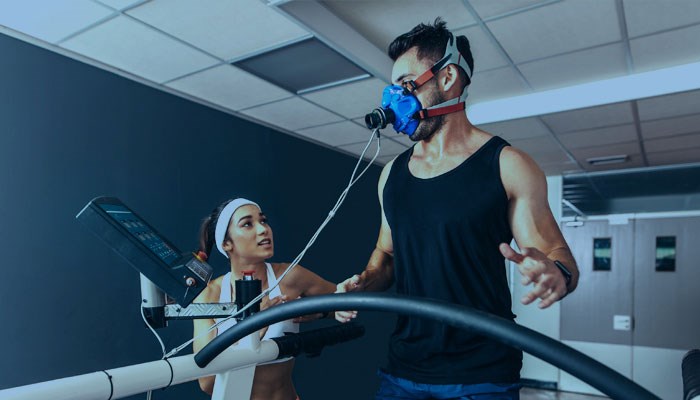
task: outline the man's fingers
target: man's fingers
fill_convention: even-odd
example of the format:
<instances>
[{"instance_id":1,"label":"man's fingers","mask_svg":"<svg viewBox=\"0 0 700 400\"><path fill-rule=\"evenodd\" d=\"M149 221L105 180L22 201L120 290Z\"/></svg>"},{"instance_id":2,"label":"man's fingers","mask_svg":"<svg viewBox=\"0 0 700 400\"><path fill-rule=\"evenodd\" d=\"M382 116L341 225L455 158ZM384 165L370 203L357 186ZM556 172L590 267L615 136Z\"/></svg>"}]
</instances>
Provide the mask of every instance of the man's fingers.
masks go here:
<instances>
[{"instance_id":1,"label":"man's fingers","mask_svg":"<svg viewBox=\"0 0 700 400\"><path fill-rule=\"evenodd\" d=\"M360 281L360 275L353 275L353 276L338 284L337 289L335 293L341 293L350 292L355 290L359 287Z\"/></svg>"},{"instance_id":2,"label":"man's fingers","mask_svg":"<svg viewBox=\"0 0 700 400\"><path fill-rule=\"evenodd\" d=\"M348 322L353 319L357 317L357 311L336 311L335 316L336 320L340 322L344 323Z\"/></svg>"},{"instance_id":3,"label":"man's fingers","mask_svg":"<svg viewBox=\"0 0 700 400\"><path fill-rule=\"evenodd\" d=\"M545 294L551 289L543 282L538 283L533 290L521 298L521 302L526 305L531 303L538 298L544 298Z\"/></svg>"},{"instance_id":4,"label":"man's fingers","mask_svg":"<svg viewBox=\"0 0 700 400\"><path fill-rule=\"evenodd\" d=\"M516 263L520 263L523 261L524 257L513 249L510 245L505 243L501 243L499 246L499 249L502 255L507 259Z\"/></svg>"},{"instance_id":5,"label":"man's fingers","mask_svg":"<svg viewBox=\"0 0 700 400\"><path fill-rule=\"evenodd\" d=\"M553 290L551 294L542 300L538 305L539 308L542 309L548 308L550 306L560 299L562 298L562 294L555 290Z\"/></svg>"},{"instance_id":6,"label":"man's fingers","mask_svg":"<svg viewBox=\"0 0 700 400\"><path fill-rule=\"evenodd\" d=\"M533 282L537 283L538 279L541 274L538 270L531 267L525 264L516 264L518 269L522 276L521 281L523 285L528 285Z\"/></svg>"}]
</instances>

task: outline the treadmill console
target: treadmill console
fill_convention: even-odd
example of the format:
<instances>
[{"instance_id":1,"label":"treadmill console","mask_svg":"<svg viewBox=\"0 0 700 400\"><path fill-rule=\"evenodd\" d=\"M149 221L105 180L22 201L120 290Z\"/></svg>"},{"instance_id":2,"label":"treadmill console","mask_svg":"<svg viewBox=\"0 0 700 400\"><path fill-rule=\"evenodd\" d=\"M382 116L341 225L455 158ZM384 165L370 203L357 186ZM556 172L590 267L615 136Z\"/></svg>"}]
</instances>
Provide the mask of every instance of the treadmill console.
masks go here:
<instances>
[{"instance_id":1,"label":"treadmill console","mask_svg":"<svg viewBox=\"0 0 700 400\"><path fill-rule=\"evenodd\" d=\"M113 250L149 279L169 296L177 301L180 306L185 307L204 289L212 276L213 270L211 266L194 254L181 252L143 219L136 214L117 198L107 197L101 197L91 200L76 217Z\"/></svg>"}]
</instances>

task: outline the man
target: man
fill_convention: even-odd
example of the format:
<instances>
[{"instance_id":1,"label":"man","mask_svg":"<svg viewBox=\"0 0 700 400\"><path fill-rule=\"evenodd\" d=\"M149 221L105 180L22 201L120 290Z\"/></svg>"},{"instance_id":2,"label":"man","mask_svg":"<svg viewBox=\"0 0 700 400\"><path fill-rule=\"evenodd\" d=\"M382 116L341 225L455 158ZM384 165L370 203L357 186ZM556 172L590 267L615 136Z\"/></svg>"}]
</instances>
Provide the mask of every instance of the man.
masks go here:
<instances>
[{"instance_id":1,"label":"man","mask_svg":"<svg viewBox=\"0 0 700 400\"><path fill-rule=\"evenodd\" d=\"M532 159L503 140L471 125L464 111L465 88L471 83L473 61L467 37L454 38L439 17L432 26L421 24L393 41L388 51L395 64L392 71L393 91L385 89L386 104L401 101L405 105L417 99L419 117L402 115L400 106L391 110L395 115L394 128L410 135L416 145L384 166L378 187L382 218L378 241L365 270L338 285L338 292L387 290L395 281L397 293L439 299L472 307L512 320L511 301L504 265L504 257L517 265L524 285L533 284L533 289L521 301L528 304L540 299L539 308L548 307L575 289L579 270L548 206L546 177ZM518 399L522 353L496 341L436 322L400 316L390 341L388 367L380 372L381 384L376 399ZM337 320L344 322L355 317L356 311L336 312ZM517 252L508 245L514 237L521 251ZM417 126L411 127L410 118L419 118ZM387 95L394 92L391 102Z\"/></svg>"}]
</instances>

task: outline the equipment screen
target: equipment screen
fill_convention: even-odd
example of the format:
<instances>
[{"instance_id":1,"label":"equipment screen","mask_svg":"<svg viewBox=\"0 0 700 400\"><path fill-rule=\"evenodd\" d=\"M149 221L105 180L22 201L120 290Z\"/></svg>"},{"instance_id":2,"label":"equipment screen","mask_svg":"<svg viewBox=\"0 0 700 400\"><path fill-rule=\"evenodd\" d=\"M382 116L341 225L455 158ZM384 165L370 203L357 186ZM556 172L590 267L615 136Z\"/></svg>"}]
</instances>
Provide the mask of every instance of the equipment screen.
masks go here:
<instances>
[{"instance_id":1,"label":"equipment screen","mask_svg":"<svg viewBox=\"0 0 700 400\"><path fill-rule=\"evenodd\" d=\"M179 254L173 249L143 221L124 206L116 204L112 204L100 203L99 206L115 220L163 261L171 266L179 258Z\"/></svg>"}]
</instances>

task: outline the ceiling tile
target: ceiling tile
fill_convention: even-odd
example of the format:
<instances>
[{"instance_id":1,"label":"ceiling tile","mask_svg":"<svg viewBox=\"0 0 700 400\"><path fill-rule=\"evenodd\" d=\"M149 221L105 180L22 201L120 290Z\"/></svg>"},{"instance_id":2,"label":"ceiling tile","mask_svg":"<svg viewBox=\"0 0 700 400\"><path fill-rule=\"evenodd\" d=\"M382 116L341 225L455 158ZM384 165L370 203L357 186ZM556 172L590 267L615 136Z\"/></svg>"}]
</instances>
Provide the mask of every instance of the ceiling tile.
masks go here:
<instances>
[{"instance_id":1,"label":"ceiling tile","mask_svg":"<svg viewBox=\"0 0 700 400\"><path fill-rule=\"evenodd\" d=\"M107 64L156 82L164 82L191 72L211 66L217 63L216 59L194 49L125 16L120 16L80 34L62 43L61 47L71 50Z\"/></svg>"},{"instance_id":2,"label":"ceiling tile","mask_svg":"<svg viewBox=\"0 0 700 400\"><path fill-rule=\"evenodd\" d=\"M511 66L482 72L474 74L472 84L468 87L469 93L467 104L474 104L479 102L529 93L530 91Z\"/></svg>"},{"instance_id":3,"label":"ceiling tile","mask_svg":"<svg viewBox=\"0 0 700 400\"><path fill-rule=\"evenodd\" d=\"M512 12L515 12L521 9L545 2L542 0L500 0L496 1L490 0L469 0L469 2L475 9L482 19L485 19Z\"/></svg>"},{"instance_id":4,"label":"ceiling tile","mask_svg":"<svg viewBox=\"0 0 700 400\"><path fill-rule=\"evenodd\" d=\"M635 71L640 72L700 61L700 28L700 24L690 27L630 40L630 47Z\"/></svg>"},{"instance_id":5,"label":"ceiling tile","mask_svg":"<svg viewBox=\"0 0 700 400\"><path fill-rule=\"evenodd\" d=\"M623 0L625 16L627 26L628 34L630 38L676 27L700 22L700 3L696 0L675 0L669 1L647 0Z\"/></svg>"},{"instance_id":6,"label":"ceiling tile","mask_svg":"<svg viewBox=\"0 0 700 400\"><path fill-rule=\"evenodd\" d=\"M700 90L686 92L640 100L637 101L640 119L644 121L684 115L696 114L700 108Z\"/></svg>"},{"instance_id":7,"label":"ceiling tile","mask_svg":"<svg viewBox=\"0 0 700 400\"><path fill-rule=\"evenodd\" d=\"M390 156L386 156L378 157L376 161L381 165L385 165L397 157L397 155L388 155Z\"/></svg>"},{"instance_id":8,"label":"ceiling tile","mask_svg":"<svg viewBox=\"0 0 700 400\"><path fill-rule=\"evenodd\" d=\"M381 143L380 157L396 155L405 151L409 148L390 140L382 140ZM339 148L359 156L366 145L366 140L365 142L341 146L337 147ZM365 154L365 159L371 159L374 155L376 151L376 140L372 144Z\"/></svg>"},{"instance_id":9,"label":"ceiling tile","mask_svg":"<svg viewBox=\"0 0 700 400\"><path fill-rule=\"evenodd\" d=\"M513 140L509 141L512 146L521 150L531 155L533 154L562 152L561 148L555 139L548 135L532 138Z\"/></svg>"},{"instance_id":10,"label":"ceiling tile","mask_svg":"<svg viewBox=\"0 0 700 400\"><path fill-rule=\"evenodd\" d=\"M464 6L461 0L442 0L438 2L419 0L356 0L352 1L338 0L327 0L322 3L331 11L360 33L381 50L386 52L390 43L398 36L409 31L420 23L432 23L435 16L441 15L451 29L457 29L477 22Z\"/></svg>"},{"instance_id":11,"label":"ceiling tile","mask_svg":"<svg viewBox=\"0 0 700 400\"><path fill-rule=\"evenodd\" d=\"M487 34L481 26L475 26L467 28L453 31L456 36L465 35L469 41L475 65L475 72L483 71L506 66L509 62L492 38Z\"/></svg>"},{"instance_id":12,"label":"ceiling tile","mask_svg":"<svg viewBox=\"0 0 700 400\"><path fill-rule=\"evenodd\" d=\"M587 165L589 164L585 161L590 158L603 157L618 155L626 155L630 156L632 155L641 154L641 150L639 142L633 142L611 145L590 147L569 150L577 158L582 165Z\"/></svg>"},{"instance_id":13,"label":"ceiling tile","mask_svg":"<svg viewBox=\"0 0 700 400\"><path fill-rule=\"evenodd\" d=\"M690 133L700 132L700 114L696 114L694 115L657 120L654 121L642 122L641 127L642 135L644 139L650 139Z\"/></svg>"},{"instance_id":14,"label":"ceiling tile","mask_svg":"<svg viewBox=\"0 0 700 400\"><path fill-rule=\"evenodd\" d=\"M654 152L673 151L682 150L690 148L700 148L700 134L691 134L689 135L684 135L667 138L653 139L644 141L645 150L648 152ZM698 159L700 159L700 150L698 150Z\"/></svg>"},{"instance_id":15,"label":"ceiling tile","mask_svg":"<svg viewBox=\"0 0 700 400\"><path fill-rule=\"evenodd\" d=\"M519 69L531 85L534 90L541 90L558 88L625 75L627 74L627 65L624 46L620 43L613 44L575 52L518 65Z\"/></svg>"},{"instance_id":16,"label":"ceiling tile","mask_svg":"<svg viewBox=\"0 0 700 400\"><path fill-rule=\"evenodd\" d=\"M373 109L381 106L382 91L387 84L379 79L373 78L359 81L323 90L305 94L302 97L326 108L334 110L335 112L348 118L355 118L362 117Z\"/></svg>"},{"instance_id":17,"label":"ceiling tile","mask_svg":"<svg viewBox=\"0 0 700 400\"><path fill-rule=\"evenodd\" d=\"M342 120L342 118L334 114L312 104L298 97L288 99L244 110L241 112L254 118L276 125L285 129L295 131L309 127L321 125Z\"/></svg>"},{"instance_id":18,"label":"ceiling tile","mask_svg":"<svg viewBox=\"0 0 700 400\"><path fill-rule=\"evenodd\" d=\"M301 38L310 34L302 28L259 0L209 0L204 7L200 2L183 0L155 0L128 11L128 14L225 60L240 57L265 48L276 46Z\"/></svg>"},{"instance_id":19,"label":"ceiling tile","mask_svg":"<svg viewBox=\"0 0 700 400\"><path fill-rule=\"evenodd\" d=\"M647 159L651 165L667 165L671 164L694 163L700 162L700 148L689 148L684 150L666 152L652 153L647 153Z\"/></svg>"},{"instance_id":20,"label":"ceiling tile","mask_svg":"<svg viewBox=\"0 0 700 400\"><path fill-rule=\"evenodd\" d=\"M342 121L342 122L325 125L297 131L298 134L332 146L337 146L360 143L366 143L369 139L371 132L365 128L359 126L349 121Z\"/></svg>"},{"instance_id":21,"label":"ceiling tile","mask_svg":"<svg viewBox=\"0 0 700 400\"><path fill-rule=\"evenodd\" d=\"M634 141L638 139L635 124L629 124L627 125L621 125L617 126L578 131L572 133L562 134L558 136L563 145L570 150L579 148L614 144Z\"/></svg>"},{"instance_id":22,"label":"ceiling tile","mask_svg":"<svg viewBox=\"0 0 700 400\"><path fill-rule=\"evenodd\" d=\"M539 166L552 164L555 163L561 163L572 162L568 155L564 152L560 150L556 151L546 152L540 152L528 153L535 161Z\"/></svg>"},{"instance_id":23,"label":"ceiling tile","mask_svg":"<svg viewBox=\"0 0 700 400\"><path fill-rule=\"evenodd\" d=\"M167 86L233 110L239 110L290 97L292 94L280 88L228 64L224 64L168 83Z\"/></svg>"},{"instance_id":24,"label":"ceiling tile","mask_svg":"<svg viewBox=\"0 0 700 400\"><path fill-rule=\"evenodd\" d=\"M545 115L541 117L544 121L557 134L579 130L598 128L611 125L616 125L635 122L630 102L607 105Z\"/></svg>"},{"instance_id":25,"label":"ceiling tile","mask_svg":"<svg viewBox=\"0 0 700 400\"><path fill-rule=\"evenodd\" d=\"M44 0L24 0L20 1L6 1L0 2L0 25L51 43L55 43L68 36L80 30L113 14L113 10L100 4L87 0L64 1Z\"/></svg>"},{"instance_id":26,"label":"ceiling tile","mask_svg":"<svg viewBox=\"0 0 700 400\"><path fill-rule=\"evenodd\" d=\"M122 10L128 7L138 3L141 3L149 0L94 0L106 5L119 10Z\"/></svg>"},{"instance_id":27,"label":"ceiling tile","mask_svg":"<svg viewBox=\"0 0 700 400\"><path fill-rule=\"evenodd\" d=\"M576 162L572 161L565 161L567 162L551 163L547 164L543 163L538 163L540 167L547 176L556 175L575 173L583 172L583 171Z\"/></svg>"},{"instance_id":28,"label":"ceiling tile","mask_svg":"<svg viewBox=\"0 0 700 400\"><path fill-rule=\"evenodd\" d=\"M596 1L563 1L490 22L486 24L513 60L517 63L621 40L616 7L614 0L598 0Z\"/></svg>"},{"instance_id":29,"label":"ceiling tile","mask_svg":"<svg viewBox=\"0 0 700 400\"><path fill-rule=\"evenodd\" d=\"M507 140L515 140L550 135L550 131L542 124L539 118L533 117L480 125L479 128L492 134L500 136Z\"/></svg>"}]
</instances>

